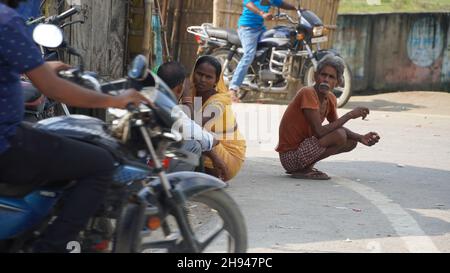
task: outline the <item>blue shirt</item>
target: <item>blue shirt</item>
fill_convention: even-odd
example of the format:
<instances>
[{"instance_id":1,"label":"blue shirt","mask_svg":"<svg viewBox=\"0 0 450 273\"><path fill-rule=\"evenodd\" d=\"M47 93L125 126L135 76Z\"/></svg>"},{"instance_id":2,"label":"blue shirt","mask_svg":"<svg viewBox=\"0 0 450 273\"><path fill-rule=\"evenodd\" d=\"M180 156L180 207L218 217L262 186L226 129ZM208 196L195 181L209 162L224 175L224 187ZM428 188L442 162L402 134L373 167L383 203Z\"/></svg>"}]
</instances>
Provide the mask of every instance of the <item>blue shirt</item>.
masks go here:
<instances>
[{"instance_id":1,"label":"blue shirt","mask_svg":"<svg viewBox=\"0 0 450 273\"><path fill-rule=\"evenodd\" d=\"M243 12L238 22L238 27L243 26L255 28L262 28L264 25L264 21L263 17L258 14L255 13L247 8L246 6L249 2L253 2L258 8L266 13L270 10L271 6L275 6L279 7L283 4L283 0L269 0L270 4L271 5L263 6L261 5L260 0L243 0L243 8L244 6Z\"/></svg>"},{"instance_id":2,"label":"blue shirt","mask_svg":"<svg viewBox=\"0 0 450 273\"><path fill-rule=\"evenodd\" d=\"M31 38L27 33L24 20L16 11L0 2L0 153L6 151L9 146L7 139L14 135L17 127L23 119L24 111L24 107L23 96L20 81L20 75L37 67L44 63L40 51Z\"/></svg>"}]
</instances>

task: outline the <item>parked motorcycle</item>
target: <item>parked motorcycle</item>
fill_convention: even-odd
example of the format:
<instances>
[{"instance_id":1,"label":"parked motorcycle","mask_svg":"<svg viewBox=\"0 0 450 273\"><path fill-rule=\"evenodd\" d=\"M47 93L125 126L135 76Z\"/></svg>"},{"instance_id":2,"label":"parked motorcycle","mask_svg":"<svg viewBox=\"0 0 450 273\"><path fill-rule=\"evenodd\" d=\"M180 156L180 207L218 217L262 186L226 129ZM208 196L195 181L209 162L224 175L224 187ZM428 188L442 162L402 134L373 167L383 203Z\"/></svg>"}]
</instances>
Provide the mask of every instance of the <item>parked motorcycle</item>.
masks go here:
<instances>
[{"instance_id":1,"label":"parked motorcycle","mask_svg":"<svg viewBox=\"0 0 450 273\"><path fill-rule=\"evenodd\" d=\"M75 252L152 252L156 251L173 252L203 252L212 251L245 252L247 247L247 233L244 219L236 202L224 191L225 183L218 179L206 174L191 172L165 173L160 159L175 151L169 151L171 144L181 140L181 135L176 131L172 131L172 126L180 116L182 110L177 106L175 97L167 85L154 74L148 71L145 58L141 55L134 60L127 79L101 85L101 92L115 94L125 87L134 87L154 102L154 106L150 105L135 108L130 106L125 114L108 124L96 118L78 115L55 117L40 121L35 126L40 129L104 148L114 155L118 166L114 176L114 180L101 207L85 229L81 232L79 241L70 242L67 247ZM58 208L65 202L61 197L64 190L71 186L71 181L61 181L36 188L26 185L0 184L0 252L28 252L33 244L58 214ZM154 160L154 168L149 168L141 159L150 157Z\"/></svg>"},{"instance_id":2,"label":"parked motorcycle","mask_svg":"<svg viewBox=\"0 0 450 273\"><path fill-rule=\"evenodd\" d=\"M238 94L239 99L243 99L249 91L272 93L283 93L291 97L295 95L298 90L298 81L303 85L309 86L314 84L314 73L317 68L318 61L328 54L339 55L335 50L324 50L320 48L320 44L328 40L327 34L332 27L324 25L319 17L310 10L298 8L297 13L298 18L294 19L286 13L279 13L274 16L274 20L286 20L291 24L287 26L277 26L264 32L258 46L255 58L250 67ZM243 54L243 50L237 31L215 27L211 24L205 23L200 26L191 26L187 28L188 32L194 34L199 47L198 54L215 56L222 64L224 68L224 78L227 85L228 85ZM345 64L344 79L342 85L335 88L333 92L337 98L338 107L345 106L351 95L351 72L347 64Z\"/></svg>"},{"instance_id":3,"label":"parked motorcycle","mask_svg":"<svg viewBox=\"0 0 450 273\"><path fill-rule=\"evenodd\" d=\"M48 17L42 16L36 19L31 18L25 23L29 26L36 26L43 23L52 24L60 28L52 28L54 32L49 32L49 26L47 25L43 28L38 28L37 31L44 31L48 36L44 36L40 33L33 31L33 38L44 40L42 41L36 41L40 48L44 61L58 61L62 60L61 52L66 51L70 54L81 57L74 49L67 45L62 36L58 33L64 28L70 25L84 22L81 20L77 20L69 22L65 22L65 20L78 13L81 11L80 6L75 6L58 15ZM21 82L24 94L25 112L25 121L33 122L58 115L70 115L70 111L65 104L56 102L46 97L37 90L24 75ZM80 69L82 70L83 66L81 61ZM65 75L59 75L63 77Z\"/></svg>"}]
</instances>

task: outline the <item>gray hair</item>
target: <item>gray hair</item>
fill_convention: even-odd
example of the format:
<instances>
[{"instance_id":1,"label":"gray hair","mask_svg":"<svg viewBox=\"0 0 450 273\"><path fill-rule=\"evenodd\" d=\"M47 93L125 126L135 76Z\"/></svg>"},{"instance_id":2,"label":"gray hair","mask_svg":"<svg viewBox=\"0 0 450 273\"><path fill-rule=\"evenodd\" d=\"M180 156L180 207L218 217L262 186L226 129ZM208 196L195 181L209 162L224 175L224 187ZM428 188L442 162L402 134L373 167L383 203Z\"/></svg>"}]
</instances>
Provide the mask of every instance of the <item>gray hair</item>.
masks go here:
<instances>
[{"instance_id":1,"label":"gray hair","mask_svg":"<svg viewBox=\"0 0 450 273\"><path fill-rule=\"evenodd\" d=\"M337 78L339 83L342 83L344 79L343 80L343 75L345 67L344 61L341 57L331 54L327 54L318 62L317 71L318 72L320 73L322 69L326 66L329 66L334 67L337 73Z\"/></svg>"}]
</instances>

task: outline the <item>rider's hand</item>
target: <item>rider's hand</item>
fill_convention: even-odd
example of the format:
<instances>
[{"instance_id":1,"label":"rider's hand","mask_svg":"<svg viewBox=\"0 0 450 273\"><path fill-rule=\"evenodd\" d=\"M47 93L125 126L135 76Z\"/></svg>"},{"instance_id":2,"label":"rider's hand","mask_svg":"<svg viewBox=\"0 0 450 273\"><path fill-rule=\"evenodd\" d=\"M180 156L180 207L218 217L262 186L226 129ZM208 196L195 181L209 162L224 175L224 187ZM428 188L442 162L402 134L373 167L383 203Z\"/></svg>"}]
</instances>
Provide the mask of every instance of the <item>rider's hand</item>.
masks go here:
<instances>
[{"instance_id":1,"label":"rider's hand","mask_svg":"<svg viewBox=\"0 0 450 273\"><path fill-rule=\"evenodd\" d=\"M71 68L71 66L62 62L58 61L48 61L46 62L54 72L58 73L58 72L63 70L67 70Z\"/></svg>"},{"instance_id":2,"label":"rider's hand","mask_svg":"<svg viewBox=\"0 0 450 273\"><path fill-rule=\"evenodd\" d=\"M361 137L359 141L361 143L367 146L372 146L377 143L380 139L380 136L375 132L370 132L362 136Z\"/></svg>"},{"instance_id":3,"label":"rider's hand","mask_svg":"<svg viewBox=\"0 0 450 273\"><path fill-rule=\"evenodd\" d=\"M262 19L269 21L273 19L273 15L270 13L263 13L260 15L264 18Z\"/></svg>"},{"instance_id":4,"label":"rider's hand","mask_svg":"<svg viewBox=\"0 0 450 273\"><path fill-rule=\"evenodd\" d=\"M154 106L153 102L148 99L143 95L139 92L134 89L129 89L117 96L112 97L112 104L114 104L109 107L120 108L125 109L129 104L133 104L137 108L141 103L146 104L153 106Z\"/></svg>"},{"instance_id":5,"label":"rider's hand","mask_svg":"<svg viewBox=\"0 0 450 273\"><path fill-rule=\"evenodd\" d=\"M355 119L361 117L364 119L369 113L370 112L368 108L364 107L358 107L347 113L351 119Z\"/></svg>"}]
</instances>

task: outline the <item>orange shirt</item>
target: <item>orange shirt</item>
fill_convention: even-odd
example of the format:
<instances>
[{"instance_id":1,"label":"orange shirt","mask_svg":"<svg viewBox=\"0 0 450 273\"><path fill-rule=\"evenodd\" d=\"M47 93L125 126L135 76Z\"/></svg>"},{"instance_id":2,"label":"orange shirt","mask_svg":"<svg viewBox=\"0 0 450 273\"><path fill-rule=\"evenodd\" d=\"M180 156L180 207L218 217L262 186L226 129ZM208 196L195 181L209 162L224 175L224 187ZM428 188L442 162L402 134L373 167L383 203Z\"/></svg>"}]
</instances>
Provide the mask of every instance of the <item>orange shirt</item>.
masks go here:
<instances>
[{"instance_id":1,"label":"orange shirt","mask_svg":"<svg viewBox=\"0 0 450 273\"><path fill-rule=\"evenodd\" d=\"M312 128L308 123L303 111L303 109L315 109L319 111L320 105L318 95L313 87L303 87L297 94L288 106L281 120L279 130L279 142L275 150L280 153L281 153L297 149L300 143L305 139L313 136ZM323 102L324 105L323 110L320 114L321 122L324 122L325 116L330 123L338 118L336 108L337 103L336 98L332 92L328 92L326 99Z\"/></svg>"}]
</instances>

